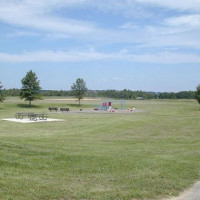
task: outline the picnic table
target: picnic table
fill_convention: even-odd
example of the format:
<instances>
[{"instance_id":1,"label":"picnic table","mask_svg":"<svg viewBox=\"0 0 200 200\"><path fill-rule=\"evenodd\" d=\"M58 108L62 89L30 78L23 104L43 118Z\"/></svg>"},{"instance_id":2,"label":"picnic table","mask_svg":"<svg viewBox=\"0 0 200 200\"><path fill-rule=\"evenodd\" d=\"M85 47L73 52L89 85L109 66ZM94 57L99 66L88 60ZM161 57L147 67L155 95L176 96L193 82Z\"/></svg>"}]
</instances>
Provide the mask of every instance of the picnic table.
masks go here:
<instances>
[{"instance_id":1,"label":"picnic table","mask_svg":"<svg viewBox=\"0 0 200 200\"><path fill-rule=\"evenodd\" d=\"M16 113L15 115L16 119L24 119L22 118L26 117L30 118L31 115L35 113Z\"/></svg>"},{"instance_id":2,"label":"picnic table","mask_svg":"<svg viewBox=\"0 0 200 200\"><path fill-rule=\"evenodd\" d=\"M31 115L30 116L30 120L38 121L37 120L37 119L42 120L47 120L47 115L43 113L35 113Z\"/></svg>"},{"instance_id":3,"label":"picnic table","mask_svg":"<svg viewBox=\"0 0 200 200\"><path fill-rule=\"evenodd\" d=\"M69 108L60 108L60 111L64 112L63 111L69 112Z\"/></svg>"},{"instance_id":4,"label":"picnic table","mask_svg":"<svg viewBox=\"0 0 200 200\"><path fill-rule=\"evenodd\" d=\"M24 119L22 118L27 117L31 120L37 121L37 119L42 120L47 120L47 115L43 113L16 113L15 117L17 118L15 119Z\"/></svg>"},{"instance_id":5,"label":"picnic table","mask_svg":"<svg viewBox=\"0 0 200 200\"><path fill-rule=\"evenodd\" d=\"M56 111L57 113L58 109L57 107L49 107L49 111L51 112L52 111Z\"/></svg>"}]
</instances>

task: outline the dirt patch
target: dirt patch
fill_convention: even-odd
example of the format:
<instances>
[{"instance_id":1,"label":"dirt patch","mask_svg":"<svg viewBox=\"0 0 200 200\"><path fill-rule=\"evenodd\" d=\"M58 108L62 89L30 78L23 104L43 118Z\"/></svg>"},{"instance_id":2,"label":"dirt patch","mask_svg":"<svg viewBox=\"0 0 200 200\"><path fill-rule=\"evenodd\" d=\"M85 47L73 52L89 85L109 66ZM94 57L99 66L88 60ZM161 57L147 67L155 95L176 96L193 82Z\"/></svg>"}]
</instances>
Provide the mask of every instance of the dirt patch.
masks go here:
<instances>
[{"instance_id":1,"label":"dirt patch","mask_svg":"<svg viewBox=\"0 0 200 200\"><path fill-rule=\"evenodd\" d=\"M76 99L48 99L46 100L59 101L79 101ZM102 99L82 99L82 101L99 101Z\"/></svg>"}]
</instances>

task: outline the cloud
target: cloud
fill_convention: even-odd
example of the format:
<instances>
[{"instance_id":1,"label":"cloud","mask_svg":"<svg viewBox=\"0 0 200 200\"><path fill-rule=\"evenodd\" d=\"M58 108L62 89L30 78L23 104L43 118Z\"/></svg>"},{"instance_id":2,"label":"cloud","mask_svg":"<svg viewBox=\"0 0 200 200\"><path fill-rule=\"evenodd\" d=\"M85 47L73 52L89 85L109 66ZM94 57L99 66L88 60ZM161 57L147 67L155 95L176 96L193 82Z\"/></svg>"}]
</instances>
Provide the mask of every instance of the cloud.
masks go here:
<instances>
[{"instance_id":1,"label":"cloud","mask_svg":"<svg viewBox=\"0 0 200 200\"><path fill-rule=\"evenodd\" d=\"M83 0L69 1L62 1L54 0L47 1L47 0L39 2L39 1L24 0L22 1L16 0L18 1L4 1L0 0L0 21L9 24L20 27L26 28L30 28L50 33L64 33L69 35L76 34L78 35L83 34L87 34L96 32L96 28L93 24L81 21L68 18L56 17L51 13L55 8L66 5L71 5L76 3L80 3L84 2Z\"/></svg>"},{"instance_id":2,"label":"cloud","mask_svg":"<svg viewBox=\"0 0 200 200\"><path fill-rule=\"evenodd\" d=\"M62 51L39 51L37 52L28 52L21 54L12 54L0 53L0 62L77 62L88 61L105 59L110 57L110 55L103 54L101 53L88 51L84 52L76 52L70 51L66 52Z\"/></svg>"},{"instance_id":3,"label":"cloud","mask_svg":"<svg viewBox=\"0 0 200 200\"><path fill-rule=\"evenodd\" d=\"M188 0L190 1L186 0L134 0L139 3L144 3L145 5L149 5L149 4L151 5L164 7L166 8L179 10L183 11L187 10L194 11L200 11L200 1L198 0Z\"/></svg>"},{"instance_id":4,"label":"cloud","mask_svg":"<svg viewBox=\"0 0 200 200\"><path fill-rule=\"evenodd\" d=\"M198 14L194 14L196 15L184 15L176 17L167 18L165 21L165 24L168 25L176 27L189 27L191 30L191 28L195 28L199 29L200 25L200 15Z\"/></svg>"},{"instance_id":5,"label":"cloud","mask_svg":"<svg viewBox=\"0 0 200 200\"><path fill-rule=\"evenodd\" d=\"M109 14L117 16L122 16L126 18L133 18L137 19L142 18L147 18L151 16L152 15L151 12L147 11L149 10L141 4L134 0L122 0L124 1L108 0L87 0L88 5L91 7L95 8L95 9L107 14L109 13Z\"/></svg>"},{"instance_id":6,"label":"cloud","mask_svg":"<svg viewBox=\"0 0 200 200\"><path fill-rule=\"evenodd\" d=\"M19 63L25 62L29 63L34 62L57 62L55 63L64 62L78 62L99 61L108 60L115 61L119 61L146 63L156 63L167 64L190 63L200 63L200 58L199 54L187 54L164 52L151 54L151 53L132 54L128 53L127 54L119 52L113 53L104 53L93 51L86 51L82 52L74 51L41 51L37 52L28 52L21 54L12 54L0 53L0 62L4 62ZM119 78L118 81L120 80Z\"/></svg>"},{"instance_id":7,"label":"cloud","mask_svg":"<svg viewBox=\"0 0 200 200\"><path fill-rule=\"evenodd\" d=\"M189 49L193 49L200 50L200 42L199 38L200 32L200 25L198 19L199 15L185 15L183 16L175 17L171 17L163 19L159 24L147 24L143 26L136 26L129 22L121 25L120 29L124 29L128 32L133 33L132 39L127 33L127 37L125 37L125 40L129 40L129 47L133 45L135 50L136 49L140 51L147 47L155 48L159 48L158 50L167 48L172 47L170 48L184 49L182 48ZM148 50L150 49L145 49Z\"/></svg>"},{"instance_id":8,"label":"cloud","mask_svg":"<svg viewBox=\"0 0 200 200\"><path fill-rule=\"evenodd\" d=\"M30 37L35 36L37 36L35 37L40 36L40 34L36 32L26 31L17 30L13 32L8 34L9 37L23 37L25 36Z\"/></svg>"},{"instance_id":9,"label":"cloud","mask_svg":"<svg viewBox=\"0 0 200 200\"><path fill-rule=\"evenodd\" d=\"M200 1L190 0L192 1L180 0L173 1L169 0L126 0L122 1L110 0L66 0L45 0L41 1L29 0L0 0L0 21L5 23L11 25L13 32L9 31L8 36L13 36L22 37L27 36L35 38L39 36L48 40L57 39L68 40L71 46L75 40L77 46L80 47L80 42L94 43L98 46L103 46L110 49L110 44L120 44L120 48L126 49L126 45L132 46L139 51L143 48L147 47L158 48L164 48L162 50L169 47L174 48L183 48L199 49L200 47L199 37L200 31L200 14L174 14L173 11L171 17L162 16L159 20L149 17L151 18L146 19L147 16L156 15L159 9L153 9L150 5L166 7L172 9L181 9L188 6L197 8L200 7ZM103 21L102 28L95 17L90 21L85 21L79 18L73 19L68 16L68 10L72 9L74 13L84 8L88 10L88 15L93 15L96 10L101 11L102 21L105 16L111 20L120 18L119 23L117 19L112 27L107 27L107 21ZM63 8L65 11L65 15L63 15ZM141 19L146 18L145 22ZM73 42L69 40L73 38ZM124 16L130 17L128 19Z\"/></svg>"},{"instance_id":10,"label":"cloud","mask_svg":"<svg viewBox=\"0 0 200 200\"><path fill-rule=\"evenodd\" d=\"M45 38L59 39L72 38L78 40L87 40L98 41L100 40L112 42L128 41L128 38L131 38L130 33L118 29L104 28L100 27L97 22L92 20L93 22L80 19L75 19L71 18L66 14L62 15L57 12L65 8L67 13L68 8L72 8L76 12L79 7L83 8L89 6L91 11L96 8L102 9L101 8L102 3L98 2L97 6L93 1L87 0L63 1L65 0L45 0L41 1L27 0L11 0L7 1L3 0L0 0L0 21L13 27L13 33L9 32L9 36L13 35L18 37L20 36L19 32L34 33L40 34L41 36L45 36ZM18 34L14 35L17 28L19 29ZM113 1L112 5L115 3Z\"/></svg>"},{"instance_id":11,"label":"cloud","mask_svg":"<svg viewBox=\"0 0 200 200\"><path fill-rule=\"evenodd\" d=\"M128 23L123 24L118 28L122 29L138 29L139 27L139 26L130 22L126 22Z\"/></svg>"}]
</instances>

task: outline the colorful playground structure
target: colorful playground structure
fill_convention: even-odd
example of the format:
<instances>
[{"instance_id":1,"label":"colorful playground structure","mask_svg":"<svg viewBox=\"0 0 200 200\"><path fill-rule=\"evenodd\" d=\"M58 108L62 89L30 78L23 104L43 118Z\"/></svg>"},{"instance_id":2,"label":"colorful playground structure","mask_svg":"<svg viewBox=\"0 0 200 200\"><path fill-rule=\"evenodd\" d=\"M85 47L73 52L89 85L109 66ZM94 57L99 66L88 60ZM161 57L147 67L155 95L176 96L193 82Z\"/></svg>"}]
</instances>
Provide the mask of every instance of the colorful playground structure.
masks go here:
<instances>
[{"instance_id":1,"label":"colorful playground structure","mask_svg":"<svg viewBox=\"0 0 200 200\"><path fill-rule=\"evenodd\" d=\"M112 111L116 109L118 109L125 110L126 108L126 101L124 100L116 100L112 101L105 101L101 104L94 104L93 106L94 110L107 111Z\"/></svg>"}]
</instances>

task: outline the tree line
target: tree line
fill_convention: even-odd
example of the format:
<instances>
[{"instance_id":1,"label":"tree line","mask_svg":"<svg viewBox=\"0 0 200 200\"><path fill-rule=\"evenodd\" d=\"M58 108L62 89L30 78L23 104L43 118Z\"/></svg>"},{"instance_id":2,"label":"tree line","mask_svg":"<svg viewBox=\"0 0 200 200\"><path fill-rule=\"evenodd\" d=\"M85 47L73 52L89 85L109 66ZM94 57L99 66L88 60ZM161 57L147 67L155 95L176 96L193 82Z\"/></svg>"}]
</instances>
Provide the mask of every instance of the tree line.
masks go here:
<instances>
[{"instance_id":1,"label":"tree line","mask_svg":"<svg viewBox=\"0 0 200 200\"><path fill-rule=\"evenodd\" d=\"M196 92L194 91L189 91L171 92L155 92L135 91L129 90L123 89L125 90L88 90L85 95L85 96L90 97L103 97L107 98L124 99L135 99L138 97L142 97L145 99L158 99L156 98L163 99L195 99L195 96ZM74 96L71 90L66 91L64 90L39 90L43 97L44 96ZM3 90L4 95L7 96L19 96L20 94L21 89L12 88L14 89L9 89Z\"/></svg>"},{"instance_id":2,"label":"tree line","mask_svg":"<svg viewBox=\"0 0 200 200\"><path fill-rule=\"evenodd\" d=\"M115 90L106 90L98 92L98 96L105 97L120 99L138 99L136 98L141 97L144 99L195 99L196 92L194 91L183 91L175 93L176 92L153 92L137 91L133 91L124 89L124 90L119 91Z\"/></svg>"},{"instance_id":3,"label":"tree line","mask_svg":"<svg viewBox=\"0 0 200 200\"><path fill-rule=\"evenodd\" d=\"M196 91L181 91L176 93L174 92L152 92L138 91L126 90L128 89L120 90L88 90L86 86L86 82L82 78L78 78L73 84L70 91L59 90L43 90L40 86L40 82L38 78L34 72L31 69L21 81L22 85L21 89L12 88L14 89L4 89L2 84L0 81L0 102L4 101L6 96L18 96L22 99L29 102L29 105L31 105L31 102L38 99L42 99L42 96L74 96L78 99L79 105L81 100L84 96L91 97L99 97L119 99L125 99L130 100L139 98L142 99L196 99L200 104L200 85L198 86Z\"/></svg>"}]
</instances>

